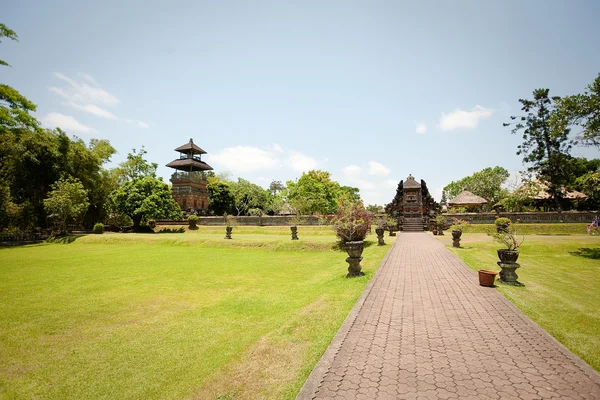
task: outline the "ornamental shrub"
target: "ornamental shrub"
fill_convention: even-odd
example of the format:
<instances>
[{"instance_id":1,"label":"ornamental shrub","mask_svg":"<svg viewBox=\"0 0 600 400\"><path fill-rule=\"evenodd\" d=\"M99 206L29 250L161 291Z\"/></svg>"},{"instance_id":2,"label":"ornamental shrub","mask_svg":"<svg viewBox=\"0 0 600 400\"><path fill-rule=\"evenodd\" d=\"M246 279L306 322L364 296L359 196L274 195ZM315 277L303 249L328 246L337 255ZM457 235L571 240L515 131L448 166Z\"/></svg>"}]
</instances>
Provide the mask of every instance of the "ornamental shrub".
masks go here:
<instances>
[{"instance_id":1,"label":"ornamental shrub","mask_svg":"<svg viewBox=\"0 0 600 400\"><path fill-rule=\"evenodd\" d=\"M102 223L96 223L93 228L93 233L98 234L103 234L104 228L104 224Z\"/></svg>"},{"instance_id":2,"label":"ornamental shrub","mask_svg":"<svg viewBox=\"0 0 600 400\"><path fill-rule=\"evenodd\" d=\"M188 224L190 229L197 229L197 224L199 220L199 218L197 215L193 214L188 217Z\"/></svg>"},{"instance_id":3,"label":"ornamental shrub","mask_svg":"<svg viewBox=\"0 0 600 400\"><path fill-rule=\"evenodd\" d=\"M343 244L350 241L360 241L364 240L368 232L372 218L372 214L365 209L362 202L358 202L340 201L338 209L334 217L331 221L331 225L335 231L337 236Z\"/></svg>"},{"instance_id":4,"label":"ornamental shrub","mask_svg":"<svg viewBox=\"0 0 600 400\"><path fill-rule=\"evenodd\" d=\"M511 223L510 219L505 217L500 217L495 220L495 225L497 233L506 232L508 229Z\"/></svg>"}]
</instances>

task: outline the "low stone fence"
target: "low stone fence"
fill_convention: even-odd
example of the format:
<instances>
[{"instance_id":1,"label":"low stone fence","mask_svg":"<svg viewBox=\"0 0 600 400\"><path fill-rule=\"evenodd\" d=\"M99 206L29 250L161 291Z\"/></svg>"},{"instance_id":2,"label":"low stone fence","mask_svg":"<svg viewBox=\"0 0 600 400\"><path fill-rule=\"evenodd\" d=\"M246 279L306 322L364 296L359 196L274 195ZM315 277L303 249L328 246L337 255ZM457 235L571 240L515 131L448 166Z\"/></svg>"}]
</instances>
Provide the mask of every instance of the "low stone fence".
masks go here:
<instances>
[{"instance_id":1,"label":"low stone fence","mask_svg":"<svg viewBox=\"0 0 600 400\"><path fill-rule=\"evenodd\" d=\"M513 222L520 220L521 223L590 223L594 217L600 217L600 212L588 211L569 211L567 212L506 212L496 213L492 212L486 213L449 213L443 214L449 219L456 218L468 221L474 224L490 224L494 223L496 216L509 218Z\"/></svg>"},{"instance_id":2,"label":"low stone fence","mask_svg":"<svg viewBox=\"0 0 600 400\"><path fill-rule=\"evenodd\" d=\"M236 223L241 226L285 226L292 225L291 221L296 217L292 216L240 216L236 218ZM225 225L225 218L221 216L214 216L210 217L200 216L197 225L214 226ZM300 225L319 225L319 218L315 216L302 216L303 221ZM186 225L188 221L160 220L156 220L156 225Z\"/></svg>"},{"instance_id":3,"label":"low stone fence","mask_svg":"<svg viewBox=\"0 0 600 400\"><path fill-rule=\"evenodd\" d=\"M22 233L0 233L0 246L5 246L20 245L36 243L42 242L50 237L50 234L47 232L26 232Z\"/></svg>"}]
</instances>

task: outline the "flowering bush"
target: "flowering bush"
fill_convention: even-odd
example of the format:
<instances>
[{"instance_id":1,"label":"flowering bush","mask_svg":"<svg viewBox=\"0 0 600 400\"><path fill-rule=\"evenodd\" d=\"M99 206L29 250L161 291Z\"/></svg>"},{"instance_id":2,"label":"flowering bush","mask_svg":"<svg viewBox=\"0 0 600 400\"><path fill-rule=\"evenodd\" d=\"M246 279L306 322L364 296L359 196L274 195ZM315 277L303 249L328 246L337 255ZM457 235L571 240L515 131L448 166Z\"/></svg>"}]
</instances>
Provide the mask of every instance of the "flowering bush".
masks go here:
<instances>
[{"instance_id":1,"label":"flowering bush","mask_svg":"<svg viewBox=\"0 0 600 400\"><path fill-rule=\"evenodd\" d=\"M518 239L516 230L513 225L508 225L508 227L499 231L493 232L493 233L488 231L488 235L493 237L493 240L506 246L507 250L512 251L516 250L520 247L524 240L524 237L521 237L521 240Z\"/></svg>"},{"instance_id":2,"label":"flowering bush","mask_svg":"<svg viewBox=\"0 0 600 400\"><path fill-rule=\"evenodd\" d=\"M456 231L460 231L462 232L465 227L471 226L471 222L463 220L457 218L453 218L453 224L451 227L451 229Z\"/></svg>"},{"instance_id":3,"label":"flowering bush","mask_svg":"<svg viewBox=\"0 0 600 400\"><path fill-rule=\"evenodd\" d=\"M372 217L372 214L365 209L362 202L356 202L340 201L337 213L335 215L331 220L330 223L342 243L345 243L351 241L362 241L366 236L369 229Z\"/></svg>"}]
</instances>

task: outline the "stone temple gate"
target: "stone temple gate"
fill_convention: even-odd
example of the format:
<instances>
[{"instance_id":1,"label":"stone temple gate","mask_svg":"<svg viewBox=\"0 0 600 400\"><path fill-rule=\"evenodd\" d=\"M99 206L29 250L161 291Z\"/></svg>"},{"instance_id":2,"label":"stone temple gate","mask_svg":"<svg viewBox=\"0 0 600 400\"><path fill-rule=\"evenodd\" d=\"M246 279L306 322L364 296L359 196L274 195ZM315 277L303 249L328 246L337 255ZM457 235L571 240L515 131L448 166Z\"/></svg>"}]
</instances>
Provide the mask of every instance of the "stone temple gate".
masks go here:
<instances>
[{"instance_id":1,"label":"stone temple gate","mask_svg":"<svg viewBox=\"0 0 600 400\"><path fill-rule=\"evenodd\" d=\"M430 221L438 208L437 204L429 193L426 183L422 180L418 183L413 176L409 175L405 181L400 181L397 190L396 195L391 203L386 206L386 213L397 219L399 229L403 231L421 232L428 229L430 225Z\"/></svg>"}]
</instances>

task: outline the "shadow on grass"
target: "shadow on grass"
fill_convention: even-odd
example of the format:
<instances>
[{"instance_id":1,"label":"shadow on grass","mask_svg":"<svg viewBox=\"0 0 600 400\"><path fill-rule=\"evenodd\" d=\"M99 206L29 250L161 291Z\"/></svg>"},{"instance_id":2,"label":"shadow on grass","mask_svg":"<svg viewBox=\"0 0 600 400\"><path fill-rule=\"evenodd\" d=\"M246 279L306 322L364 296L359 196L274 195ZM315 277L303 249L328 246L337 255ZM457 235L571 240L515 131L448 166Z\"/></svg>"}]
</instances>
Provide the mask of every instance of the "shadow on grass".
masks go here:
<instances>
[{"instance_id":1,"label":"shadow on grass","mask_svg":"<svg viewBox=\"0 0 600 400\"><path fill-rule=\"evenodd\" d=\"M578 256L593 259L600 259L600 247L596 248L579 248L578 251L568 253L575 256Z\"/></svg>"},{"instance_id":2,"label":"shadow on grass","mask_svg":"<svg viewBox=\"0 0 600 400\"><path fill-rule=\"evenodd\" d=\"M87 235L83 234L73 234L75 235L58 236L54 237L51 237L45 241L48 243L64 244L68 244L72 243L78 239Z\"/></svg>"}]
</instances>

